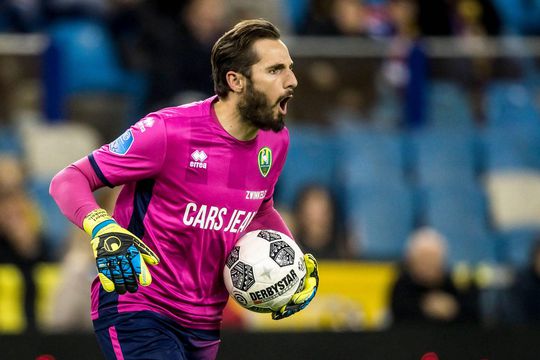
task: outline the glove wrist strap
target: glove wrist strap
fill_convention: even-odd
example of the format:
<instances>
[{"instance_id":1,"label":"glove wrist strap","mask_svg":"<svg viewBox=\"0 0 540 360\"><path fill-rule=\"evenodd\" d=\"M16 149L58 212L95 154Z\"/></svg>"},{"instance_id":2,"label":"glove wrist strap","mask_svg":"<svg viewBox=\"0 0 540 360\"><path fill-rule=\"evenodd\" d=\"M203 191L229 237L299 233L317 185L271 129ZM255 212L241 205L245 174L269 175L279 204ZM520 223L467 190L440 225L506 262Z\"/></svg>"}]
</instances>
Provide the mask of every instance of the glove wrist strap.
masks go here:
<instances>
[{"instance_id":1,"label":"glove wrist strap","mask_svg":"<svg viewBox=\"0 0 540 360\"><path fill-rule=\"evenodd\" d=\"M107 213L107 211L101 208L92 211L84 218L83 223L83 230L93 238L95 237L98 232L106 226L115 223L114 219Z\"/></svg>"}]
</instances>

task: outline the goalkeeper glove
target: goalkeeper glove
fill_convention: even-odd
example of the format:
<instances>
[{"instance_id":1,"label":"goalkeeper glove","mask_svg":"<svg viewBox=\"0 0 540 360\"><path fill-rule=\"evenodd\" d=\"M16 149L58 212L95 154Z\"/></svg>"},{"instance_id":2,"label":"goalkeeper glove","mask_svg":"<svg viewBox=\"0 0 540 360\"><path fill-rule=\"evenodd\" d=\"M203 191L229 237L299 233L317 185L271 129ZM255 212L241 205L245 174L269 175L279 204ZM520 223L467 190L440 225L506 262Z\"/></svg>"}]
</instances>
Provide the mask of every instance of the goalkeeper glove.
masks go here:
<instances>
[{"instance_id":1,"label":"goalkeeper glove","mask_svg":"<svg viewBox=\"0 0 540 360\"><path fill-rule=\"evenodd\" d=\"M104 289L108 292L115 291L119 294L123 294L127 291L132 293L137 291L138 285L147 286L151 283L152 279L146 264L155 265L159 263L159 259L154 252L132 233L118 225L107 213L104 209L96 209L88 214L83 221L83 228L92 238L91 243L96 261L99 279Z\"/></svg>"},{"instance_id":2,"label":"goalkeeper glove","mask_svg":"<svg viewBox=\"0 0 540 360\"><path fill-rule=\"evenodd\" d=\"M303 289L300 291L294 294L289 302L278 310L272 313L272 319L279 320L288 317L305 308L314 297L317 291L319 282L318 269L318 265L315 257L311 254L305 254L304 259L306 267L306 277Z\"/></svg>"}]
</instances>

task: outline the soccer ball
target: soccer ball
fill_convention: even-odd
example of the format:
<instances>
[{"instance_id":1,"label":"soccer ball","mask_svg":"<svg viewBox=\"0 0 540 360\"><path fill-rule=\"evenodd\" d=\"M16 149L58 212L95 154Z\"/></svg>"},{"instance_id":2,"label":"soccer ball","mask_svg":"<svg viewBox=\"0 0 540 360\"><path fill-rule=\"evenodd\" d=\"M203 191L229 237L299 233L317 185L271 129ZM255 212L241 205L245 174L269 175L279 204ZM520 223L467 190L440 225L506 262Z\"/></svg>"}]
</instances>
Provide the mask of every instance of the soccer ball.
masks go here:
<instances>
[{"instance_id":1,"label":"soccer ball","mask_svg":"<svg viewBox=\"0 0 540 360\"><path fill-rule=\"evenodd\" d=\"M280 232L272 230L258 230L247 233L239 239L228 256L224 270L224 281L229 294L243 307L254 312L270 312L275 311L288 303L294 293L303 288L306 272L305 264L302 252L294 240Z\"/></svg>"}]
</instances>

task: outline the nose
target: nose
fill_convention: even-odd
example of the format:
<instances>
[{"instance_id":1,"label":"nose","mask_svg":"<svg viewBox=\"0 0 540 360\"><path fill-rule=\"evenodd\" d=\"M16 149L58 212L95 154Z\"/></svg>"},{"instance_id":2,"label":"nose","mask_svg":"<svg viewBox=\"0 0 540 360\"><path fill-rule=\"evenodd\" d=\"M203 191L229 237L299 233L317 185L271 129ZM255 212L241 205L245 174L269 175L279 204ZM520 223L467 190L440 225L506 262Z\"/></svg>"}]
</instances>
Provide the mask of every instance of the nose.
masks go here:
<instances>
[{"instance_id":1,"label":"nose","mask_svg":"<svg viewBox=\"0 0 540 360\"><path fill-rule=\"evenodd\" d=\"M285 88L288 88L293 89L297 87L298 83L297 79L293 71L291 70L289 70L289 74L286 81L285 86Z\"/></svg>"}]
</instances>

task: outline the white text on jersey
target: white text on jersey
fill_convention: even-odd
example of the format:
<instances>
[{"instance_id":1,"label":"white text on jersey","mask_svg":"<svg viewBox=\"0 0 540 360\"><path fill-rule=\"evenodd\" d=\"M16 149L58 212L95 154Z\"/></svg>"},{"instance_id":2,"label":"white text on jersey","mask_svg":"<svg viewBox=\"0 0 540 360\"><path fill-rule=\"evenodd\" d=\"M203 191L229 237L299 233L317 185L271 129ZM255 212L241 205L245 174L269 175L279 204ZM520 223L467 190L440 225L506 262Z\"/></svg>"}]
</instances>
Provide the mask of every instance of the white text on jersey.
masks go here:
<instances>
[{"instance_id":1,"label":"white text on jersey","mask_svg":"<svg viewBox=\"0 0 540 360\"><path fill-rule=\"evenodd\" d=\"M267 191L265 190L261 190L263 191L246 191L246 199L249 200L255 200L264 199L266 195Z\"/></svg>"},{"instance_id":2,"label":"white text on jersey","mask_svg":"<svg viewBox=\"0 0 540 360\"><path fill-rule=\"evenodd\" d=\"M191 202L187 204L183 217L183 223L188 226L196 227L205 230L210 230L223 231L235 233L244 231L255 216L257 212L256 211L252 212L235 209L233 211L229 216L227 208L219 208L215 206L202 205L198 206L197 204Z\"/></svg>"},{"instance_id":3,"label":"white text on jersey","mask_svg":"<svg viewBox=\"0 0 540 360\"><path fill-rule=\"evenodd\" d=\"M192 152L191 157L194 161L190 161L189 166L193 168L202 168L206 169L207 168L207 164L205 161L208 157L204 150L196 150Z\"/></svg>"}]
</instances>

